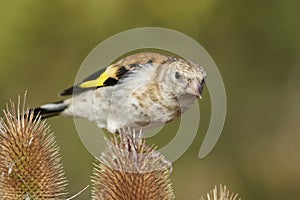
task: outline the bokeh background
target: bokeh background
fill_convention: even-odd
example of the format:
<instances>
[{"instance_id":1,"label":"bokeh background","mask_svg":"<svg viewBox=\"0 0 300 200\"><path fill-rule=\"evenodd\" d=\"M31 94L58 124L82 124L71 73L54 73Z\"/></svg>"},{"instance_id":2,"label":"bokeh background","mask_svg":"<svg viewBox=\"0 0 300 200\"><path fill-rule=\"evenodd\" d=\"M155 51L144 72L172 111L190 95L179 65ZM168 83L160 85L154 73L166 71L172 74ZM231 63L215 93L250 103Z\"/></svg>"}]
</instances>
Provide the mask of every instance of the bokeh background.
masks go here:
<instances>
[{"instance_id":1,"label":"bokeh background","mask_svg":"<svg viewBox=\"0 0 300 200\"><path fill-rule=\"evenodd\" d=\"M216 63L223 77L227 92L228 108L225 126L220 139L211 153L203 160L198 159L198 152L208 125L210 114L210 101L206 98L200 102L201 114L200 130L190 149L178 160L174 163L174 170L171 176L177 199L198 199L215 185L226 184L230 190L237 192L244 199L300 199L300 109L299 105L300 95L300 16L299 12L300 1L294 0L279 1L267 0L262 1L256 0L249 1L231 0L226 1L206 0L181 0L140 1L136 0L82 1L61 0L47 1L30 0L26 1L4 1L0 5L0 108L3 109L10 98L16 100L18 95L28 91L27 104L32 107L50 101L56 101L58 92L73 84L78 69L86 56L98 43L115 34L133 28L147 26L165 27L179 31L198 41L210 54ZM69 182L70 195L77 192L90 183L93 158L81 143L75 129L73 119L54 118L48 120L61 148L62 159ZM165 140L153 138L151 142L167 141L172 133L163 133L157 136ZM90 194L88 189L78 199L89 199ZM178 121L168 126L175 127ZM203 97L209 97L206 90Z\"/></svg>"}]
</instances>

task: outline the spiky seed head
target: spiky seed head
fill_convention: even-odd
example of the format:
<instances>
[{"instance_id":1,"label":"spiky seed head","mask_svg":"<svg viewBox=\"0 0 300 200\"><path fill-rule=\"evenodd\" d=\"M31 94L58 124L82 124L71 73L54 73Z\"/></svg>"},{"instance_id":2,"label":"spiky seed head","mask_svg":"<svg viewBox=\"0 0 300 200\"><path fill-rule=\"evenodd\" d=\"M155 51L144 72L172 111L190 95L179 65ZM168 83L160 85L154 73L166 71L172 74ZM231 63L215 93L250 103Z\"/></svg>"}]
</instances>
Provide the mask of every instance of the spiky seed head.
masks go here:
<instances>
[{"instance_id":1,"label":"spiky seed head","mask_svg":"<svg viewBox=\"0 0 300 200\"><path fill-rule=\"evenodd\" d=\"M175 199L175 198L169 177L171 172L171 162L166 159L162 154L155 150L156 148L146 144L144 139L141 139L141 133L138 134L133 130L128 129L119 131L119 139L117 135L115 135L110 140L106 140L107 146L101 157L96 162L92 178L92 200L113 200L117 199L124 200L166 200Z\"/></svg>"},{"instance_id":2,"label":"spiky seed head","mask_svg":"<svg viewBox=\"0 0 300 200\"><path fill-rule=\"evenodd\" d=\"M49 127L45 122L40 120L25 112L25 100L22 108L20 108L20 98L19 96L17 108L11 100L10 104L4 112L4 117L0 119L1 124L0 129L0 199L13 200L45 199L50 200L65 199L66 185L67 184L60 160L59 149L54 140L54 134L49 131Z\"/></svg>"},{"instance_id":3,"label":"spiky seed head","mask_svg":"<svg viewBox=\"0 0 300 200\"><path fill-rule=\"evenodd\" d=\"M238 194L232 193L230 193L230 192L226 186L227 185L220 185L219 191L216 185L214 188L214 189L207 193L207 200L240 200L242 199L238 197ZM200 200L205 200L202 196Z\"/></svg>"}]
</instances>

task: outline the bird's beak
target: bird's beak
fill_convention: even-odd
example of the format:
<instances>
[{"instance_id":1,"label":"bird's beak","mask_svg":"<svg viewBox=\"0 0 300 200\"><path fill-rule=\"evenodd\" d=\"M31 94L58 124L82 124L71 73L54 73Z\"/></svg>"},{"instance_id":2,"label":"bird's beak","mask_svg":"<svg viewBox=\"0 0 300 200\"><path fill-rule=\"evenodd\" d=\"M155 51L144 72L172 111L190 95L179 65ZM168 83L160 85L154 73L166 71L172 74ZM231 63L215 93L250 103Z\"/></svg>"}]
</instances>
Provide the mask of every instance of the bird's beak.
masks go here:
<instances>
[{"instance_id":1,"label":"bird's beak","mask_svg":"<svg viewBox=\"0 0 300 200\"><path fill-rule=\"evenodd\" d=\"M201 100L202 98L202 87L199 81L195 80L193 80L189 85L189 86L186 91L187 91L187 93L194 95L200 98Z\"/></svg>"}]
</instances>

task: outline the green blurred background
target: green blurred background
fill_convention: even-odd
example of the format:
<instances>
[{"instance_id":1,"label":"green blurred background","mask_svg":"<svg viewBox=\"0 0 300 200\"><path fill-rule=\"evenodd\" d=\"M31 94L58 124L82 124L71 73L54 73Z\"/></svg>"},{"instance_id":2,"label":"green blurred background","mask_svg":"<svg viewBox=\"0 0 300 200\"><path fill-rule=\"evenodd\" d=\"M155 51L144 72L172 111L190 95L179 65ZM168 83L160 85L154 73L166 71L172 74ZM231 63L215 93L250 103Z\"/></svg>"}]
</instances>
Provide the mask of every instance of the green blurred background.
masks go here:
<instances>
[{"instance_id":1,"label":"green blurred background","mask_svg":"<svg viewBox=\"0 0 300 200\"><path fill-rule=\"evenodd\" d=\"M300 1L294 0L279 1L264 0L241 1L237 0L220 1L212 0L176 0L146 1L130 0L82 1L61 0L47 1L30 0L26 1L1 1L0 14L0 108L4 108L10 98L16 100L17 96L28 90L28 105L32 107L44 103L57 100L57 94L74 82L77 71L86 55L100 42L115 34L128 29L146 26L153 26L170 28L186 34L199 42L211 55L222 74L226 88L228 104L226 123L220 139L211 153L203 160L198 159L198 152L206 130L210 115L210 103L207 90L201 103L201 127L197 137L187 152L174 163L172 179L177 199L198 199L216 184L225 183L231 191L238 192L243 199L300 199L300 109L298 105L300 98L299 88L300 84ZM60 146L66 173L69 180L69 193L74 194L90 183L90 179L93 159L81 143L75 129L72 119L54 118L48 120ZM87 190L77 199L89 199L90 194Z\"/></svg>"}]
</instances>

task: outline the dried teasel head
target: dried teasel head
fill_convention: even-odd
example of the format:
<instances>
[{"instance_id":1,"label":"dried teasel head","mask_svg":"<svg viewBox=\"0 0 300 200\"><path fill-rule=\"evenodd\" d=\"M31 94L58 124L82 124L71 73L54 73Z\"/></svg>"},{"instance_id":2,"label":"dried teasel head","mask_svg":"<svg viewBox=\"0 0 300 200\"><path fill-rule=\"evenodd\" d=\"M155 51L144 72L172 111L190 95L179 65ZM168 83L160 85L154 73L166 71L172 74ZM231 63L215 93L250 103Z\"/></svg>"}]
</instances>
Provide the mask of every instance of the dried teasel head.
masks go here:
<instances>
[{"instance_id":1,"label":"dried teasel head","mask_svg":"<svg viewBox=\"0 0 300 200\"><path fill-rule=\"evenodd\" d=\"M127 130L121 130L118 136L114 135L111 139L106 141L107 145L106 149L98 160L95 166L92 178L92 199L95 200L151 200L166 200L175 199L175 198L169 177L171 172L171 162L166 159L162 154L157 151L155 147L147 145L144 139L141 139L141 133L137 133L134 131L129 129Z\"/></svg>"},{"instance_id":2,"label":"dried teasel head","mask_svg":"<svg viewBox=\"0 0 300 200\"><path fill-rule=\"evenodd\" d=\"M4 116L1 120L0 133L0 199L13 200L49 199L47 200L65 199L66 185L67 183L64 174L62 166L60 162L59 149L55 142L53 133L50 133L49 128L45 123L45 122L33 117L29 112L25 112L25 100L22 108L20 108L21 101L19 96L17 108L12 101L4 112Z\"/></svg>"},{"instance_id":3,"label":"dried teasel head","mask_svg":"<svg viewBox=\"0 0 300 200\"><path fill-rule=\"evenodd\" d=\"M232 193L230 193L230 192L224 184L224 186L220 185L219 191L216 185L213 190L212 190L208 193L207 194L207 200L241 200L238 196L238 194ZM203 197L199 200L206 200Z\"/></svg>"}]
</instances>

